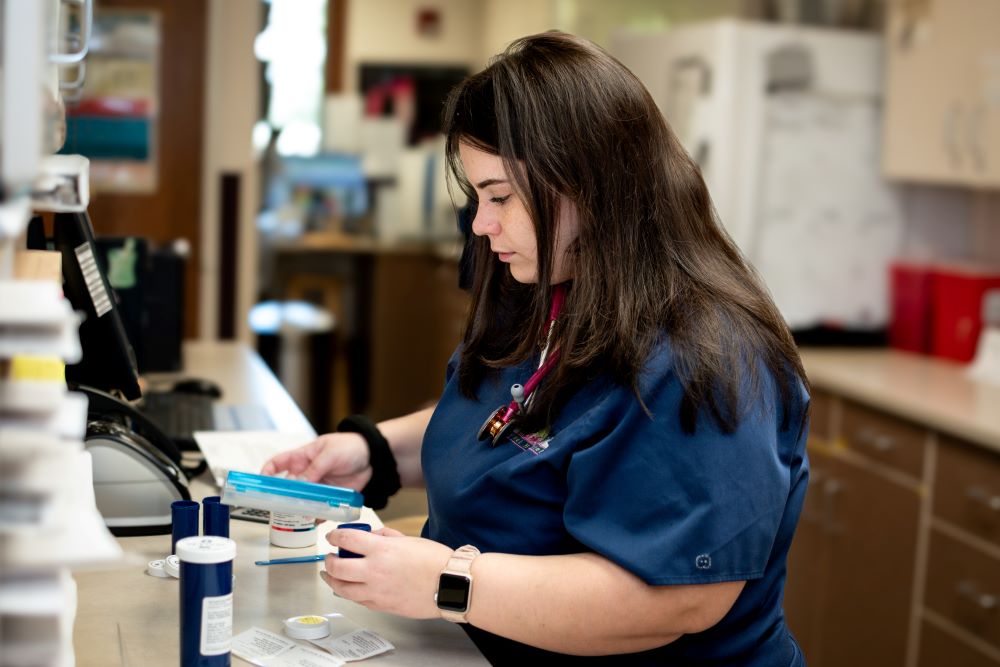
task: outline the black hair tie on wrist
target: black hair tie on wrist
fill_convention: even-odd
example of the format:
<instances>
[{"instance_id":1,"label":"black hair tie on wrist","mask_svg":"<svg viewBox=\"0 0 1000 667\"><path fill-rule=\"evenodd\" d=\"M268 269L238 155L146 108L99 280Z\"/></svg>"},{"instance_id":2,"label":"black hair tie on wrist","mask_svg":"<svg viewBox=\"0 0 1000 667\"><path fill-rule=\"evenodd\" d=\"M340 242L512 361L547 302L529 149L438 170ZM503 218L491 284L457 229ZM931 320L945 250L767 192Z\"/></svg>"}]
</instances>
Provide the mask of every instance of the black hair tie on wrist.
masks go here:
<instances>
[{"instance_id":1,"label":"black hair tie on wrist","mask_svg":"<svg viewBox=\"0 0 1000 667\"><path fill-rule=\"evenodd\" d=\"M366 505L374 509L381 509L385 507L389 497L396 493L401 487L396 461L388 442L373 422L363 415L352 415L341 420L337 427L337 432L351 432L360 434L365 440L368 446L372 471L372 476L368 483L362 490Z\"/></svg>"}]
</instances>

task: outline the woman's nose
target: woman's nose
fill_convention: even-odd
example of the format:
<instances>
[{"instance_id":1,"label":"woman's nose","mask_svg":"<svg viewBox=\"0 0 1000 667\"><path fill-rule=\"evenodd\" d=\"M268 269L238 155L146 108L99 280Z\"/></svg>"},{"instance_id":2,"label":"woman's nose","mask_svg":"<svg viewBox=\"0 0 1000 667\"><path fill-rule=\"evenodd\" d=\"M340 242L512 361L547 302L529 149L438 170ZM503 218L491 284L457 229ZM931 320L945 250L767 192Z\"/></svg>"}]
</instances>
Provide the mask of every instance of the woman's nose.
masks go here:
<instances>
[{"instance_id":1,"label":"woman's nose","mask_svg":"<svg viewBox=\"0 0 1000 667\"><path fill-rule=\"evenodd\" d=\"M499 231L499 225L495 218L479 208L477 211L472 223L472 232L478 236L491 235L496 235Z\"/></svg>"}]
</instances>

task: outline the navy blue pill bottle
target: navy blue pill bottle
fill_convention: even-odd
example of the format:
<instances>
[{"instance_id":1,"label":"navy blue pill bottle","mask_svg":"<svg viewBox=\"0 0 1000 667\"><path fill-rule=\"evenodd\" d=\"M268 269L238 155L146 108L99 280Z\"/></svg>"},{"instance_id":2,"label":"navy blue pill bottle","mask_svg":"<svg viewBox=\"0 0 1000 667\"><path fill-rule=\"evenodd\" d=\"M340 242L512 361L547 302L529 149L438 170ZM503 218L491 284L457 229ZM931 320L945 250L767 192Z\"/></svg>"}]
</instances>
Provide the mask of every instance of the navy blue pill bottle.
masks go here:
<instances>
[{"instance_id":1,"label":"navy blue pill bottle","mask_svg":"<svg viewBox=\"0 0 1000 667\"><path fill-rule=\"evenodd\" d=\"M236 549L234 540L216 536L187 537L177 542L177 555L180 561L180 667L229 667L231 663L231 651L233 604L233 565Z\"/></svg>"}]
</instances>

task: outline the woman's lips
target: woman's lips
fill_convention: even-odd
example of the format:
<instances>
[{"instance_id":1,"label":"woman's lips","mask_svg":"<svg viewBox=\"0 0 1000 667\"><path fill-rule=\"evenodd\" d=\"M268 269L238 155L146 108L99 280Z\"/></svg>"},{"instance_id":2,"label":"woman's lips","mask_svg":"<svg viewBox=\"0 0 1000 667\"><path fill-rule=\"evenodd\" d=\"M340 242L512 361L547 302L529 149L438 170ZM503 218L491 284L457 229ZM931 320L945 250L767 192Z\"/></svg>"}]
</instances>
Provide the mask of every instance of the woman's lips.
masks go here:
<instances>
[{"instance_id":1,"label":"woman's lips","mask_svg":"<svg viewBox=\"0 0 1000 667\"><path fill-rule=\"evenodd\" d=\"M500 261L505 262L509 262L515 253L511 252L497 252Z\"/></svg>"}]
</instances>

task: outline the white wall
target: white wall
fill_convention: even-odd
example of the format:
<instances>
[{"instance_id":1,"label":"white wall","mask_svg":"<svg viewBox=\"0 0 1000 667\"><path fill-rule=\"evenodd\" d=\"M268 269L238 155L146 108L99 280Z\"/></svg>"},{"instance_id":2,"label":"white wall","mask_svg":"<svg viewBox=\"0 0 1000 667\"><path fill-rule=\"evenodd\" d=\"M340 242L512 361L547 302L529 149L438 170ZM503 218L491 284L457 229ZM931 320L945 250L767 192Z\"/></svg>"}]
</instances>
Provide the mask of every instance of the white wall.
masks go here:
<instances>
[{"instance_id":1,"label":"white wall","mask_svg":"<svg viewBox=\"0 0 1000 667\"><path fill-rule=\"evenodd\" d=\"M485 65L490 57L499 52L513 39L558 27L556 23L556 0L486 0L484 4L483 33L480 55L481 60L480 65Z\"/></svg>"},{"instance_id":2,"label":"white wall","mask_svg":"<svg viewBox=\"0 0 1000 667\"><path fill-rule=\"evenodd\" d=\"M255 220L258 197L258 172L251 140L253 126L258 117L259 81L259 64L253 53L254 38L260 29L260 3L243 0L210 0L206 60L207 73L204 120L203 174L201 216L201 264L199 268L201 291L199 324L200 338L208 340L217 338L220 268L218 261L221 223L219 213L220 177L223 172L237 172L241 177L237 291L237 337L244 341L251 341L246 317L257 295L258 250Z\"/></svg>"},{"instance_id":3,"label":"white wall","mask_svg":"<svg viewBox=\"0 0 1000 667\"><path fill-rule=\"evenodd\" d=\"M362 63L395 63L462 64L474 70L480 66L484 3L468 0L362 0L349 3L347 11L344 82L345 91L357 90L358 65ZM438 9L441 16L441 29L438 35L431 37L420 36L417 31L417 13L427 9Z\"/></svg>"}]
</instances>

